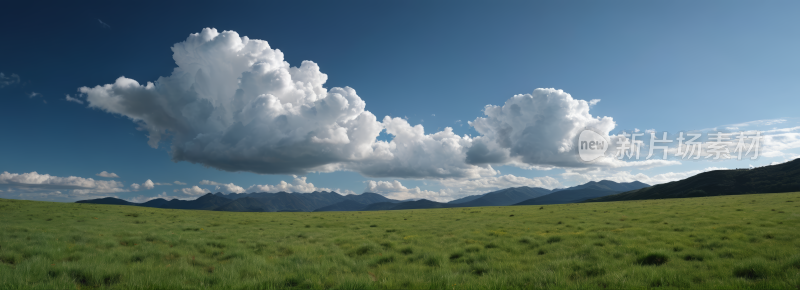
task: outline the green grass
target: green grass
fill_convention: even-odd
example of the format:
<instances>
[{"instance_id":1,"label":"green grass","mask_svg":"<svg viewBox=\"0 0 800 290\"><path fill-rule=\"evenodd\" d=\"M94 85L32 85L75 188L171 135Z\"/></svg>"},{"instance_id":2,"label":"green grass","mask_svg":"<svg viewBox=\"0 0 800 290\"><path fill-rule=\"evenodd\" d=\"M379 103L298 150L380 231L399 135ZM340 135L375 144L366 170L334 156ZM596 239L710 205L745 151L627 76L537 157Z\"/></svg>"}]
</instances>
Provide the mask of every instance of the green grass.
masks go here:
<instances>
[{"instance_id":1,"label":"green grass","mask_svg":"<svg viewBox=\"0 0 800 290\"><path fill-rule=\"evenodd\" d=\"M156 209L126 206L57 203L11 200L0 200L0 289L556 289L637 288L758 289L799 289L800 279L800 194L796 193L771 194L561 205L467 208L365 212L284 213L242 213Z\"/></svg>"}]
</instances>

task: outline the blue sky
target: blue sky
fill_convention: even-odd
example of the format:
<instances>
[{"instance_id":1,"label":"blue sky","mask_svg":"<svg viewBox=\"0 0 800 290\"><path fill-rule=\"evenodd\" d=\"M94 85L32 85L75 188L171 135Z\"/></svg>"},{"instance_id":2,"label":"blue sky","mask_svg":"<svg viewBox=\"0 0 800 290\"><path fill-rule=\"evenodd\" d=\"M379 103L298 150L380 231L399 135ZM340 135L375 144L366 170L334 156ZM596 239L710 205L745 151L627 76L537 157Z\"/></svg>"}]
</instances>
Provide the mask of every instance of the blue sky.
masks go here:
<instances>
[{"instance_id":1,"label":"blue sky","mask_svg":"<svg viewBox=\"0 0 800 290\"><path fill-rule=\"evenodd\" d=\"M0 197L64 201L109 196L139 201L159 195L193 199L200 191L253 190L330 190L357 194L369 189L391 197L445 200L512 186L562 187L599 179L656 183L684 178L710 168L731 168L766 165L796 158L800 148L796 110L800 102L800 51L798 3L790 1L750 2L724 1L577 2L355 1L289 1L272 3L230 2L121 3L117 2L31 4L20 2L8 4L0 13L0 21L6 28L0 50L0 117L4 139L0 146ZM155 103L135 103L142 98L134 92L116 91L128 107L114 107L90 88L115 83L122 75L143 85L171 75L177 66L171 47L208 28L268 42L270 49L279 49L290 66L299 68L304 60L313 61L327 78L321 88L351 87L376 121L338 127L350 133L369 124L406 132L421 124L425 135L453 128L449 141L436 140L433 134L394 143L418 146L405 153L388 149L396 135L381 131L378 136L359 139L366 147L357 147L351 135L348 144L291 139L278 142L267 129L250 128L232 136L234 125L198 125L190 107L168 107L199 127L160 139L156 149L149 145L147 125L168 133L178 127L147 120L132 122L134 108L156 112ZM608 135L650 129L675 135L682 131L721 129L771 131L764 156L746 161L676 160L654 164L582 164L563 160L573 155L551 151L564 136L562 129L575 125L609 128ZM553 108L601 99L581 112L592 118L566 125L562 112L534 101L522 114L528 117L502 125L504 114L488 118L484 131L507 127L533 133L508 140L482 132L468 123L485 116L484 105L504 106L517 94L546 95ZM240 79L243 73L215 70L200 82L220 98L232 98L236 91L221 79ZM478 164L464 161L464 154L480 142L509 156ZM275 119L263 120L263 128L302 130L312 123L318 135L324 119L299 119L281 128ZM231 138L246 141L255 151L219 147ZM433 150L467 136L453 156ZM150 97L159 100L180 99L182 93L159 91ZM212 60L220 55L206 51L199 59ZM176 159L174 145L189 153ZM201 132L212 141L192 141ZM97 176L102 171L116 173L115 178ZM614 119L612 123L597 121L606 116ZM390 125L383 117L400 118ZM339 121L354 117L342 112ZM519 120L538 121L537 127ZM562 90L533 92L538 88ZM277 96L286 103L290 96ZM263 92L247 91L255 97Z\"/></svg>"}]
</instances>

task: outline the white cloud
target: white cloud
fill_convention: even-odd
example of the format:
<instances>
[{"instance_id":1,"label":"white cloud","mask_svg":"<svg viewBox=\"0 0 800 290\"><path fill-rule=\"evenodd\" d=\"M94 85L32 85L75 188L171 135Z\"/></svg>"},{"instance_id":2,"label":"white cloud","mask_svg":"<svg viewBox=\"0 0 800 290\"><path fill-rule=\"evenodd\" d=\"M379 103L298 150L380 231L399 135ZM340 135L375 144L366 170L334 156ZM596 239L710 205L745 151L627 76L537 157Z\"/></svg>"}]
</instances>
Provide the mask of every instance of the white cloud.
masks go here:
<instances>
[{"instance_id":1,"label":"white cloud","mask_svg":"<svg viewBox=\"0 0 800 290\"><path fill-rule=\"evenodd\" d=\"M0 88L1 88L15 84L20 83L20 78L18 74L13 73L9 75L6 75L2 72L0 72Z\"/></svg>"},{"instance_id":2,"label":"white cloud","mask_svg":"<svg viewBox=\"0 0 800 290\"><path fill-rule=\"evenodd\" d=\"M354 191L346 189L342 189L338 188L333 191L341 195L355 195L356 193Z\"/></svg>"},{"instance_id":3,"label":"white cloud","mask_svg":"<svg viewBox=\"0 0 800 290\"><path fill-rule=\"evenodd\" d=\"M784 123L788 121L788 120L781 118L777 119L772 119L758 120L741 123L728 125L730 127L737 127L759 126L770 126L772 125Z\"/></svg>"},{"instance_id":4,"label":"white cloud","mask_svg":"<svg viewBox=\"0 0 800 290\"><path fill-rule=\"evenodd\" d=\"M30 98L40 97L43 95L41 94L42 93L32 92L27 96Z\"/></svg>"},{"instance_id":5,"label":"white cloud","mask_svg":"<svg viewBox=\"0 0 800 290\"><path fill-rule=\"evenodd\" d=\"M73 102L80 104L81 104L85 103L81 100L76 98L71 97L70 95L66 95L66 101Z\"/></svg>"},{"instance_id":6,"label":"white cloud","mask_svg":"<svg viewBox=\"0 0 800 290\"><path fill-rule=\"evenodd\" d=\"M586 164L579 159L576 146L578 136L583 130L590 129L607 138L609 133L616 125L611 117L594 117L589 113L590 105L587 101L574 99L571 95L560 90L550 89L537 89L531 94L515 95L502 106L487 105L484 109L485 117L481 117L469 123L482 135L475 138L467 155L467 162L474 164L501 163L522 164L541 167L572 167L605 166L610 165L601 163Z\"/></svg>"},{"instance_id":7,"label":"white cloud","mask_svg":"<svg viewBox=\"0 0 800 290\"><path fill-rule=\"evenodd\" d=\"M97 176L109 178L119 178L119 176L118 175L114 173L110 173L106 171L103 171L95 175Z\"/></svg>"},{"instance_id":8,"label":"white cloud","mask_svg":"<svg viewBox=\"0 0 800 290\"><path fill-rule=\"evenodd\" d=\"M800 127L792 127L790 128L786 128L769 130L762 132L762 140L759 155L765 157L773 157L786 156L786 151L791 149L800 148ZM754 153L750 153L749 157L754 156Z\"/></svg>"},{"instance_id":9,"label":"white cloud","mask_svg":"<svg viewBox=\"0 0 800 290\"><path fill-rule=\"evenodd\" d=\"M214 185L216 186L215 190L220 191L226 193L244 193L245 189L232 183L226 184L224 184L212 181L207 180L203 180L199 183L202 185Z\"/></svg>"},{"instance_id":10,"label":"white cloud","mask_svg":"<svg viewBox=\"0 0 800 290\"><path fill-rule=\"evenodd\" d=\"M179 190L175 188L174 192L178 192L183 193L183 194L192 196L203 195L212 192L207 189L201 188L198 186L193 186L189 188L184 188Z\"/></svg>"},{"instance_id":11,"label":"white cloud","mask_svg":"<svg viewBox=\"0 0 800 290\"><path fill-rule=\"evenodd\" d=\"M214 190L226 193L266 192L274 193L276 192L303 193L308 193L316 191L334 191L342 195L355 194L353 191L345 189L333 189L321 187L317 187L312 183L307 182L307 178L303 177L293 176L292 182L281 181L280 183L273 185L266 184L264 185L252 185L246 189L233 183L226 184L208 180L203 180L198 184L216 186Z\"/></svg>"},{"instance_id":12,"label":"white cloud","mask_svg":"<svg viewBox=\"0 0 800 290\"><path fill-rule=\"evenodd\" d=\"M442 202L452 200L452 191L443 189L439 191L422 190L418 187L412 188L408 188L404 186L397 180L389 181L377 181L369 180L364 192L368 192L377 193L386 196L387 198L399 200L414 199L425 199Z\"/></svg>"},{"instance_id":13,"label":"white cloud","mask_svg":"<svg viewBox=\"0 0 800 290\"><path fill-rule=\"evenodd\" d=\"M394 135L394 139L388 142L382 141L376 141L373 146L374 150L371 158L350 163L345 168L357 171L367 176L376 177L436 178L476 178L484 176L491 176L497 173L489 164L472 165L467 163L467 152L473 144L471 136L457 136L449 126L445 130L431 134L425 134L423 126L419 125L411 126L405 119L386 117L382 120L387 133Z\"/></svg>"},{"instance_id":14,"label":"white cloud","mask_svg":"<svg viewBox=\"0 0 800 290\"><path fill-rule=\"evenodd\" d=\"M512 187L520 187L524 186L550 189L562 187L561 182L554 178L548 176L531 178L515 176L510 174L494 177L486 177L477 179L467 180L454 179L446 180L439 180L442 185L458 193L462 196L484 193Z\"/></svg>"},{"instance_id":15,"label":"white cloud","mask_svg":"<svg viewBox=\"0 0 800 290\"><path fill-rule=\"evenodd\" d=\"M282 180L279 184L273 185L253 185L247 188L246 192L288 192L307 193L317 191L334 191L328 188L318 188L312 183L306 182L307 178L303 177L293 176L293 179L291 183L288 183Z\"/></svg>"},{"instance_id":16,"label":"white cloud","mask_svg":"<svg viewBox=\"0 0 800 290\"><path fill-rule=\"evenodd\" d=\"M592 129L607 136L616 124L611 117L592 117L589 107L599 101L574 100L571 95L556 89L537 89L531 94L515 95L502 106L485 106L484 116L469 123L482 135L475 138L455 135L450 127L432 134L425 134L422 125L411 126L406 119L387 116L380 121L365 108L366 104L351 87L324 88L327 77L313 61L303 61L299 67L291 67L280 50L272 49L266 41L241 37L235 32L205 28L172 47L176 67L170 76L143 84L121 76L113 84L79 88L91 107L128 117L149 133L148 144L155 148L168 136L173 160L197 163L228 171L245 171L270 174L289 174L349 170L373 177L428 178L478 178L498 175L491 165L506 164L528 167L580 167L611 166L611 163L581 163L574 145L581 130ZM380 141L376 138L384 130L394 137L389 141ZM67 96L67 100L81 102L81 100Z\"/></svg>"},{"instance_id":17,"label":"white cloud","mask_svg":"<svg viewBox=\"0 0 800 290\"><path fill-rule=\"evenodd\" d=\"M107 29L111 29L111 26L99 19L97 19L99 23L102 27Z\"/></svg>"},{"instance_id":18,"label":"white cloud","mask_svg":"<svg viewBox=\"0 0 800 290\"><path fill-rule=\"evenodd\" d=\"M186 185L188 184L183 182L177 181L172 182L176 185Z\"/></svg>"},{"instance_id":19,"label":"white cloud","mask_svg":"<svg viewBox=\"0 0 800 290\"><path fill-rule=\"evenodd\" d=\"M728 169L723 167L709 167L702 170L693 170L681 172L669 172L650 176L643 173L638 173L634 174L629 171L589 170L568 170L560 175L569 186L579 185L591 181L609 180L617 182L628 182L639 181L651 185L660 184L684 179L704 172L716 170L723 170Z\"/></svg>"},{"instance_id":20,"label":"white cloud","mask_svg":"<svg viewBox=\"0 0 800 290\"><path fill-rule=\"evenodd\" d=\"M47 174L39 174L36 172L18 174L5 171L0 176L0 187L5 188L7 192L23 191L28 193L56 195L61 195L63 191L68 192L65 197L74 198L87 198L110 193L126 192L129 190L124 189L121 182L110 180L111 181L97 180L73 176L65 177L54 176Z\"/></svg>"},{"instance_id":21,"label":"white cloud","mask_svg":"<svg viewBox=\"0 0 800 290\"><path fill-rule=\"evenodd\" d=\"M600 99L591 99L588 104L589 104L590 107L595 105L601 101Z\"/></svg>"},{"instance_id":22,"label":"white cloud","mask_svg":"<svg viewBox=\"0 0 800 290\"><path fill-rule=\"evenodd\" d=\"M132 191L147 190L153 189L156 184L149 179L142 183L141 185L136 183L131 184L130 188L131 186Z\"/></svg>"}]
</instances>

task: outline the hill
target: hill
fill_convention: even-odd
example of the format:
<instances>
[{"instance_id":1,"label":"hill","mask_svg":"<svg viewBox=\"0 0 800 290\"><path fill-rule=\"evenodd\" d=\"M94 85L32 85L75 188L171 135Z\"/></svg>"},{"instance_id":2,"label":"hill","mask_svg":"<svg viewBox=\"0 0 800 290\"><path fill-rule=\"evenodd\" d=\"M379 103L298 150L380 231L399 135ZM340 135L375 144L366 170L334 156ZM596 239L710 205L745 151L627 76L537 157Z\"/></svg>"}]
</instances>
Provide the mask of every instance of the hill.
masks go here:
<instances>
[{"instance_id":1,"label":"hill","mask_svg":"<svg viewBox=\"0 0 800 290\"><path fill-rule=\"evenodd\" d=\"M602 190L590 188L584 188L580 189L563 190L539 197L526 200L514 205L539 205L558 204L575 203L590 199L621 193L618 191Z\"/></svg>"},{"instance_id":2,"label":"hill","mask_svg":"<svg viewBox=\"0 0 800 290\"><path fill-rule=\"evenodd\" d=\"M414 201L410 201L394 204L396 205L390 209L392 210L418 209L444 208L449 207L447 204L428 200L426 199L422 199Z\"/></svg>"},{"instance_id":3,"label":"hill","mask_svg":"<svg viewBox=\"0 0 800 290\"><path fill-rule=\"evenodd\" d=\"M344 198L350 200L366 205L375 203L384 202L399 202L399 201L387 198L382 195L375 193L367 192L358 195L352 194L345 195Z\"/></svg>"},{"instance_id":4,"label":"hill","mask_svg":"<svg viewBox=\"0 0 800 290\"><path fill-rule=\"evenodd\" d=\"M123 200L118 198L110 197L104 197L106 198L102 198L86 200L76 201L76 203L82 203L99 204L120 205L137 205L137 204Z\"/></svg>"},{"instance_id":5,"label":"hill","mask_svg":"<svg viewBox=\"0 0 800 290\"><path fill-rule=\"evenodd\" d=\"M533 205L556 204L576 203L591 199L615 194L626 191L648 187L650 185L637 181L626 183L620 183L608 180L603 180L597 182L593 181L580 185L568 188L556 190L549 194L539 197L530 199L520 202L514 205Z\"/></svg>"},{"instance_id":6,"label":"hill","mask_svg":"<svg viewBox=\"0 0 800 290\"><path fill-rule=\"evenodd\" d=\"M447 202L449 204L457 204L471 201L479 198L483 196L485 194L482 194L478 195L472 195L457 199Z\"/></svg>"},{"instance_id":7,"label":"hill","mask_svg":"<svg viewBox=\"0 0 800 290\"><path fill-rule=\"evenodd\" d=\"M683 180L671 182L654 186L589 200L590 202L676 198L747 194L791 192L800 191L800 158L792 161L780 164L751 169L725 170L720 170L705 172Z\"/></svg>"},{"instance_id":8,"label":"hill","mask_svg":"<svg viewBox=\"0 0 800 290\"><path fill-rule=\"evenodd\" d=\"M562 190L587 189L591 189L611 191L617 191L622 192L634 190L649 187L650 185L637 181L626 183L620 183L608 180L602 180L597 182L591 181L584 184L564 189Z\"/></svg>"},{"instance_id":9,"label":"hill","mask_svg":"<svg viewBox=\"0 0 800 290\"><path fill-rule=\"evenodd\" d=\"M525 200L545 195L551 193L549 189L523 186L524 187L509 188L488 193L469 201L453 204L453 206L462 207L500 206L512 205Z\"/></svg>"},{"instance_id":10,"label":"hill","mask_svg":"<svg viewBox=\"0 0 800 290\"><path fill-rule=\"evenodd\" d=\"M268 206L257 199L249 197L242 198L236 199L213 209L215 211L220 211L243 212L263 212Z\"/></svg>"}]
</instances>

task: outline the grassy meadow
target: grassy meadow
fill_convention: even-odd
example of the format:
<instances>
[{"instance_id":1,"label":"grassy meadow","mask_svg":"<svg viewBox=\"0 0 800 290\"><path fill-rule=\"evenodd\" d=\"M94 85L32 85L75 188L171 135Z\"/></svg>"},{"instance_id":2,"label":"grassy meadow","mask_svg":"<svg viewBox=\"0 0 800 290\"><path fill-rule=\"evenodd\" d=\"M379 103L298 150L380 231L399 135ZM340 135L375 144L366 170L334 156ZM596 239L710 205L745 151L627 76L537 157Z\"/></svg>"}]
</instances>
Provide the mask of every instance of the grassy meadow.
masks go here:
<instances>
[{"instance_id":1,"label":"grassy meadow","mask_svg":"<svg viewBox=\"0 0 800 290\"><path fill-rule=\"evenodd\" d=\"M656 288L741 289L799 289L800 280L800 192L679 199L558 205L359 212L287 213L242 213L159 209L127 206L57 203L0 199L0 288L5 289L543 289Z\"/></svg>"}]
</instances>

